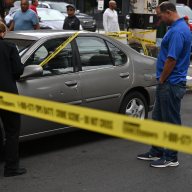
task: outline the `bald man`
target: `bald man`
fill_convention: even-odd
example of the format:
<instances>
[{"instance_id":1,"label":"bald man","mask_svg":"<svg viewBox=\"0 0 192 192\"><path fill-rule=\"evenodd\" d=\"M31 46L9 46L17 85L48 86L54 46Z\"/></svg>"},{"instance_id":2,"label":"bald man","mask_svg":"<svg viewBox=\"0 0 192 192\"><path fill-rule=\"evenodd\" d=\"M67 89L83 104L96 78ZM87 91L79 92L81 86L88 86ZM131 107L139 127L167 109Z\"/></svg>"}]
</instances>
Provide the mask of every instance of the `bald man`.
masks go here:
<instances>
[{"instance_id":1,"label":"bald man","mask_svg":"<svg viewBox=\"0 0 192 192\"><path fill-rule=\"evenodd\" d=\"M22 30L35 30L40 28L38 18L36 13L30 9L29 8L29 1L27 0L21 0L21 10L18 10L15 14L12 22L9 29L10 31L15 30L13 31Z\"/></svg>"},{"instance_id":2,"label":"bald man","mask_svg":"<svg viewBox=\"0 0 192 192\"><path fill-rule=\"evenodd\" d=\"M115 10L117 6L116 2L112 0L110 1L109 2L109 8L106 9L103 15L103 23L104 29L106 33L111 32L118 32L120 31L118 19L118 15L116 10Z\"/></svg>"}]
</instances>

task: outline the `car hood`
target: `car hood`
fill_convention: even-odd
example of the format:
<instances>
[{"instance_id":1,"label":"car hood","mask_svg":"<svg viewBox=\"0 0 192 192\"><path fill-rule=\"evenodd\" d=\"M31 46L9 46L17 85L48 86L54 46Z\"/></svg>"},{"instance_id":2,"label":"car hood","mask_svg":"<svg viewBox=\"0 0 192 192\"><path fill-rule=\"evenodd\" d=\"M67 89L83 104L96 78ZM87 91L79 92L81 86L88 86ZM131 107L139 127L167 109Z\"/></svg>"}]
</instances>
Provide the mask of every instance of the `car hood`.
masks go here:
<instances>
[{"instance_id":1,"label":"car hood","mask_svg":"<svg viewBox=\"0 0 192 192\"><path fill-rule=\"evenodd\" d=\"M40 27L46 28L46 27L57 30L63 29L63 25L64 21L60 20L62 21L50 21L46 20L48 21L44 20L40 22Z\"/></svg>"}]
</instances>

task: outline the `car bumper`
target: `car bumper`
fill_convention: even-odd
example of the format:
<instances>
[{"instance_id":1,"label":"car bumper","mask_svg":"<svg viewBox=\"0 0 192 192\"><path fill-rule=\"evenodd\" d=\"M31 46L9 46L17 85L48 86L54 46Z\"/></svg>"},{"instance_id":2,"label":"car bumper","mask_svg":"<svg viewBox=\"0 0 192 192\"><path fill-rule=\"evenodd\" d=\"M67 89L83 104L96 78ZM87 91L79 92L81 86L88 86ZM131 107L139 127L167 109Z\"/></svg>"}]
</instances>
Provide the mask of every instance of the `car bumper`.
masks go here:
<instances>
[{"instance_id":1,"label":"car bumper","mask_svg":"<svg viewBox=\"0 0 192 192\"><path fill-rule=\"evenodd\" d=\"M149 94L149 111L152 111L154 106L155 101L156 89L156 85L151 86L147 87L146 88L146 89Z\"/></svg>"},{"instance_id":2,"label":"car bumper","mask_svg":"<svg viewBox=\"0 0 192 192\"><path fill-rule=\"evenodd\" d=\"M83 30L85 30L95 32L96 30L96 26L82 26Z\"/></svg>"}]
</instances>

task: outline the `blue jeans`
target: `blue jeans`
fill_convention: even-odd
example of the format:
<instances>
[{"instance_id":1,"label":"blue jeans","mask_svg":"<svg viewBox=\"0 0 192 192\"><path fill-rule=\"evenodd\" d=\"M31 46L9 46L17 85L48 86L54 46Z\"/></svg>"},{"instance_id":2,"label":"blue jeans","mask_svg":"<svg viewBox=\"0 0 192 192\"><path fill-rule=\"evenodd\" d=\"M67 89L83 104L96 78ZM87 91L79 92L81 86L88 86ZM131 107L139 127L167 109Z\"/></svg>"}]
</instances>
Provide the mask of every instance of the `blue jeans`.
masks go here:
<instances>
[{"instance_id":1,"label":"blue jeans","mask_svg":"<svg viewBox=\"0 0 192 192\"><path fill-rule=\"evenodd\" d=\"M181 101L186 92L186 82L182 82L178 84L174 85L167 82L158 85L156 91L156 99L154 109L152 115L152 119L157 121L166 122L174 124L181 125L181 117L180 115ZM150 151L151 154L160 156L165 157L166 160L170 160L177 159L177 151L170 150L158 147L152 146L151 150Z\"/></svg>"}]
</instances>

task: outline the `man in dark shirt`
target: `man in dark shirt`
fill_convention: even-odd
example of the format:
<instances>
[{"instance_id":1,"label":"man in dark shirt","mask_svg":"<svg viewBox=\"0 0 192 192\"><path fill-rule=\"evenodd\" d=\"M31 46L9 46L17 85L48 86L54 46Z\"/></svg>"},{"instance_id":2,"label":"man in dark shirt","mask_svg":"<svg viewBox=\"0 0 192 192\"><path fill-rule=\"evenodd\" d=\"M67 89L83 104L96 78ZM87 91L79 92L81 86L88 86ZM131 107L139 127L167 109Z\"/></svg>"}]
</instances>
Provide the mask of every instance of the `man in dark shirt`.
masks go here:
<instances>
[{"instance_id":1,"label":"man in dark shirt","mask_svg":"<svg viewBox=\"0 0 192 192\"><path fill-rule=\"evenodd\" d=\"M4 37L6 33L6 26L1 21L0 23L0 62L1 60L0 67L0 91L18 94L18 90L16 84L16 80L18 80L22 74L24 69L24 67L21 61L19 54L15 45L11 43L4 40ZM19 142L20 122L21 124L20 116L19 114L0 109L0 118L2 121L6 140L5 145L5 161L4 176L7 177L21 175L26 173L26 169L22 168L19 167ZM0 127L0 132L1 134L2 130Z\"/></svg>"},{"instance_id":2,"label":"man in dark shirt","mask_svg":"<svg viewBox=\"0 0 192 192\"><path fill-rule=\"evenodd\" d=\"M66 30L80 30L80 23L79 19L75 16L75 9L74 5L68 5L66 6L67 8L68 17L66 17L64 22L63 29Z\"/></svg>"}]
</instances>

